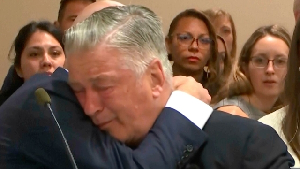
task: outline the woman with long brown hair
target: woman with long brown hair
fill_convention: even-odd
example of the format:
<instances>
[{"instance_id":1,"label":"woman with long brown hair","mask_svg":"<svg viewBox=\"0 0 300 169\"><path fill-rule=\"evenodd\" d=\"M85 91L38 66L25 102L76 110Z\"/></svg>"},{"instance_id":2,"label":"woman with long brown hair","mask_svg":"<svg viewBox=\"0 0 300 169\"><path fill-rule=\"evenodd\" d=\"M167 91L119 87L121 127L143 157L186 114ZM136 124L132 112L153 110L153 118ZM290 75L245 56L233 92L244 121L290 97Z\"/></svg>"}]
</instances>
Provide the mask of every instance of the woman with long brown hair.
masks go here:
<instances>
[{"instance_id":1,"label":"woman with long brown hair","mask_svg":"<svg viewBox=\"0 0 300 169\"><path fill-rule=\"evenodd\" d=\"M230 78L228 84L223 87L212 102L212 104L217 103L213 108L224 111L232 114L244 116L257 120L263 116L272 112L274 107L283 106L283 105L280 95L282 94L284 85L284 80L286 73L287 60L291 41L290 36L284 28L277 25L272 25L268 26L264 26L259 28L252 34L243 47L238 61L238 65L233 72L232 80Z\"/></svg>"},{"instance_id":2,"label":"woman with long brown hair","mask_svg":"<svg viewBox=\"0 0 300 169\"><path fill-rule=\"evenodd\" d=\"M211 22L215 29L216 33L222 37L225 40L227 49L232 61L234 62L236 57L237 45L237 37L235 25L232 18L231 14L222 9L217 8L214 8L206 10L205 9L204 13L208 18Z\"/></svg>"},{"instance_id":3,"label":"woman with long brown hair","mask_svg":"<svg viewBox=\"0 0 300 169\"><path fill-rule=\"evenodd\" d=\"M292 155L295 161L295 167L300 167L300 137L299 139L300 133L299 125L300 101L300 57L299 51L300 47L300 22L297 22L296 26L294 30L292 39L291 48L289 54L288 64L287 69L287 73L285 79L284 95L285 101L289 105L276 111L269 115L265 116L259 120L264 123L269 125L275 129L279 135L285 142L287 145L289 153Z\"/></svg>"}]
</instances>

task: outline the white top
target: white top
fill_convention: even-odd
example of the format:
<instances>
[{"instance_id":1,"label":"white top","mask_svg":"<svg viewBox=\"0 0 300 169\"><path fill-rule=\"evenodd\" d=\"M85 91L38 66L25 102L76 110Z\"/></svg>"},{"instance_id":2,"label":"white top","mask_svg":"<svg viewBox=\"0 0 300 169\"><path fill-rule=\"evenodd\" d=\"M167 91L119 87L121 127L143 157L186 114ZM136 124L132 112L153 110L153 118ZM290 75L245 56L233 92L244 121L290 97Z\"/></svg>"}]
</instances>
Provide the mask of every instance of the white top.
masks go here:
<instances>
[{"instance_id":1,"label":"white top","mask_svg":"<svg viewBox=\"0 0 300 169\"><path fill-rule=\"evenodd\" d=\"M211 107L200 100L184 92L180 91L173 91L170 97L167 102L167 103L165 107L169 107L175 109L187 118L197 126L201 129L202 129L209 118L213 110L212 107Z\"/></svg>"},{"instance_id":2,"label":"white top","mask_svg":"<svg viewBox=\"0 0 300 169\"><path fill-rule=\"evenodd\" d=\"M288 151L292 156L294 159L295 163L294 167L300 167L300 163L299 160L296 155L292 149L290 145L287 144L288 142L286 139L284 134L282 130L282 121L284 117L285 113L285 107L284 107L268 115L266 115L260 119L257 121L259 121L270 126L274 129L275 129L278 134L285 143L287 146L288 150Z\"/></svg>"}]
</instances>

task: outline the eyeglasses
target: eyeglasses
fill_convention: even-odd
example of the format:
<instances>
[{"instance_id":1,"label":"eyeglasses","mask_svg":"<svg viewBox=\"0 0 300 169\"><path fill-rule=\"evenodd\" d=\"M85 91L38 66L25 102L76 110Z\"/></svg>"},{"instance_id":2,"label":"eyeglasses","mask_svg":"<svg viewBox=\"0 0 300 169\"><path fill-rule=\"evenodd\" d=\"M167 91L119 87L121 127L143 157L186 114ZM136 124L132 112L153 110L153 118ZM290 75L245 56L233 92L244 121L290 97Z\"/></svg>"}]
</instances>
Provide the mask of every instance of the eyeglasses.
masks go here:
<instances>
[{"instance_id":1,"label":"eyeglasses","mask_svg":"<svg viewBox=\"0 0 300 169\"><path fill-rule=\"evenodd\" d=\"M210 45L212 41L213 40L209 37L201 37L201 36L197 38L194 38L191 34L187 33L182 33L184 34L177 34L177 39L180 45L183 46L188 46L192 45L192 42L193 44L195 40L197 45L200 48L208 48Z\"/></svg>"},{"instance_id":2,"label":"eyeglasses","mask_svg":"<svg viewBox=\"0 0 300 169\"><path fill-rule=\"evenodd\" d=\"M253 65L257 68L266 68L270 61L274 62L273 63L273 66L278 69L282 69L287 67L287 59L283 58L278 58L271 60L268 59L264 57L259 57L260 56L256 57L252 57L251 60Z\"/></svg>"}]
</instances>

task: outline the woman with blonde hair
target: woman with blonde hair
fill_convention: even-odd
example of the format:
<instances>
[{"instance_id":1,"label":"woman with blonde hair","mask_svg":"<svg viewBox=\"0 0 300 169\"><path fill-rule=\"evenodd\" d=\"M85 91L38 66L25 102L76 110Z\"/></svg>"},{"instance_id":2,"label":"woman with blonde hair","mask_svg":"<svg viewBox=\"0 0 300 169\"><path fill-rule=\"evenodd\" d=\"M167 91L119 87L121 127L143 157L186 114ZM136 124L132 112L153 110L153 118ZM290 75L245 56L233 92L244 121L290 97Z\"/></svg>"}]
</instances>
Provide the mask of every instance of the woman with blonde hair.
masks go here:
<instances>
[{"instance_id":1,"label":"woman with blonde hair","mask_svg":"<svg viewBox=\"0 0 300 169\"><path fill-rule=\"evenodd\" d=\"M203 12L207 16L214 27L215 30L218 35L219 35L225 40L228 52L230 54L232 61L234 61L236 57L237 45L237 37L236 32L235 25L233 21L232 16L227 12L221 9L217 8L212 8L214 9L209 9Z\"/></svg>"},{"instance_id":2,"label":"woman with blonde hair","mask_svg":"<svg viewBox=\"0 0 300 169\"><path fill-rule=\"evenodd\" d=\"M282 94L284 86L284 80L286 73L287 61L291 40L289 35L285 29L277 25L272 25L268 26L264 26L259 28L252 34L243 47L237 65L236 70L233 71L232 79L229 80L228 84L223 87L216 96L214 108L220 110L233 114L248 117L256 120L267 114L271 113L274 107L282 107L283 105L282 98L279 96Z\"/></svg>"}]
</instances>

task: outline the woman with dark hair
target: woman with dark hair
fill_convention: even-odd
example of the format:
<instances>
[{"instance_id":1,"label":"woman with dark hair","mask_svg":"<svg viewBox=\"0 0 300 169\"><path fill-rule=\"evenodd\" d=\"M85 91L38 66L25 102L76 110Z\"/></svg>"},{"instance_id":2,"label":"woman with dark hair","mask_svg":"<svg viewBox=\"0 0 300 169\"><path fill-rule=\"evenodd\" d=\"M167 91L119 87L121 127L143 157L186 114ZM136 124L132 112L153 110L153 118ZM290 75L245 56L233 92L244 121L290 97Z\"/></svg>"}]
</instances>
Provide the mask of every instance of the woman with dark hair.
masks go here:
<instances>
[{"instance_id":1,"label":"woman with dark hair","mask_svg":"<svg viewBox=\"0 0 300 169\"><path fill-rule=\"evenodd\" d=\"M266 26L261 27L254 32L246 42L241 51L237 66L233 73L232 79L220 90L215 99L215 103L214 108L228 113L248 117L257 120L263 116L272 112L274 107L278 107L283 106L282 98L280 97L283 91L284 85L284 80L286 73L287 61L291 40L289 35L285 29L277 25Z\"/></svg>"},{"instance_id":2,"label":"woman with dark hair","mask_svg":"<svg viewBox=\"0 0 300 169\"><path fill-rule=\"evenodd\" d=\"M276 130L278 134L284 141L287 145L289 153L292 155L295 161L295 167L300 167L300 131L299 127L300 101L300 57L299 51L300 47L300 21L298 21L294 30L292 40L287 67L287 73L285 78L284 97L285 102L289 105L276 111L269 115L264 116L263 118L259 119L259 121L271 126Z\"/></svg>"},{"instance_id":3,"label":"woman with dark hair","mask_svg":"<svg viewBox=\"0 0 300 169\"><path fill-rule=\"evenodd\" d=\"M9 73L5 80L0 92L0 106L27 80L33 75L37 73L45 73L51 75L57 67L62 67L64 63L65 59L65 54L64 56L62 37L63 39L63 33L51 23L47 21L42 21L40 22L31 22L21 28L18 33L16 37L9 53L9 59L12 52L14 51L14 58L12 58L14 65L10 69Z\"/></svg>"},{"instance_id":4,"label":"woman with dark hair","mask_svg":"<svg viewBox=\"0 0 300 169\"><path fill-rule=\"evenodd\" d=\"M223 81L221 81L225 78L221 76L219 68L216 35L212 26L210 22L206 16L201 12L194 9L187 9L176 16L171 22L168 34L165 40L167 49L169 56L169 60L174 62L172 67L174 76L190 76L194 77L197 82L202 83L204 87L208 90L211 96L213 97L219 89Z\"/></svg>"}]
</instances>

